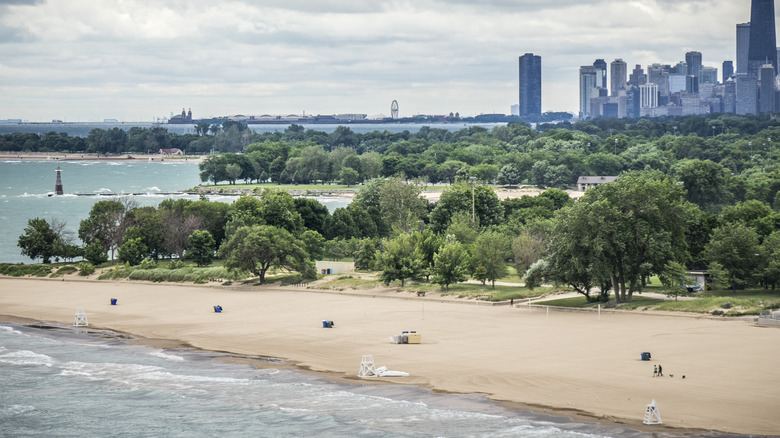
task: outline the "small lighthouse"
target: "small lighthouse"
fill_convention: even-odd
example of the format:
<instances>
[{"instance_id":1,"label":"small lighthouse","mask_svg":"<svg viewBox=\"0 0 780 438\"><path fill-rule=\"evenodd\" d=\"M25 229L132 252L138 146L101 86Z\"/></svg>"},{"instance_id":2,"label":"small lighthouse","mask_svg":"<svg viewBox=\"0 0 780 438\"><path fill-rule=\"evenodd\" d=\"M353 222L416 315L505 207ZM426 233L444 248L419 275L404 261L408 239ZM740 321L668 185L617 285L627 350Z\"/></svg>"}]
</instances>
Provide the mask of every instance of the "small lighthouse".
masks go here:
<instances>
[{"instance_id":1,"label":"small lighthouse","mask_svg":"<svg viewBox=\"0 0 780 438\"><path fill-rule=\"evenodd\" d=\"M56 175L55 194L58 195L63 195L63 187L61 179L61 175L62 169L58 166L56 170L55 169Z\"/></svg>"}]
</instances>

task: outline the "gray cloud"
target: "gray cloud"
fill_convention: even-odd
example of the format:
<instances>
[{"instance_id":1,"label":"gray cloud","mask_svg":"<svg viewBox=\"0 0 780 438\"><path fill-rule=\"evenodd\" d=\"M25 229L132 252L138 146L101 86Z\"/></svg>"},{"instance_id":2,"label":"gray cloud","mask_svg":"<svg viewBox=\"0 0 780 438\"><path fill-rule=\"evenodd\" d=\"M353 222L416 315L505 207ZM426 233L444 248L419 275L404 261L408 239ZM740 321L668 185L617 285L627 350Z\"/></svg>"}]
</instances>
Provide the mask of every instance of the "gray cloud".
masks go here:
<instances>
[{"instance_id":1,"label":"gray cloud","mask_svg":"<svg viewBox=\"0 0 780 438\"><path fill-rule=\"evenodd\" d=\"M83 0L63 2L0 2L0 49L0 118L127 118L142 121L188 105L201 116L231 113L345 112L386 113L390 101L398 98L407 114L458 111L462 113L507 112L516 99L517 56L530 51L543 56L543 109L577 111L577 68L598 58L623 58L629 65L679 61L688 49L703 51L705 64L713 66L734 55L734 25L749 18L748 5L697 0L596 1L552 0L545 1L473 0L390 0L377 2L285 0L211 2L202 0L156 2L153 7L140 0L107 0L99 5Z\"/></svg>"}]
</instances>

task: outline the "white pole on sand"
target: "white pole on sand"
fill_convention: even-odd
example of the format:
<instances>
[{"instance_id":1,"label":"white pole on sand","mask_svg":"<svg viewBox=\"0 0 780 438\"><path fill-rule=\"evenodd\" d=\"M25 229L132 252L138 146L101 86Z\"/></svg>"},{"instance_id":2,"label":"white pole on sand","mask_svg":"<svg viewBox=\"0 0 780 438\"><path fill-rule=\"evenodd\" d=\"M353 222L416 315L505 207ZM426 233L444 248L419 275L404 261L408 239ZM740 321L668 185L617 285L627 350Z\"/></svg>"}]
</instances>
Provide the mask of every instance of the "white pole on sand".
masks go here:
<instances>
[{"instance_id":1,"label":"white pole on sand","mask_svg":"<svg viewBox=\"0 0 780 438\"><path fill-rule=\"evenodd\" d=\"M549 321L549 307L550 306L546 307L547 315L547 321Z\"/></svg>"},{"instance_id":2,"label":"white pole on sand","mask_svg":"<svg viewBox=\"0 0 780 438\"><path fill-rule=\"evenodd\" d=\"M598 320L600 320L600 313L601 307L599 303L598 308Z\"/></svg>"}]
</instances>

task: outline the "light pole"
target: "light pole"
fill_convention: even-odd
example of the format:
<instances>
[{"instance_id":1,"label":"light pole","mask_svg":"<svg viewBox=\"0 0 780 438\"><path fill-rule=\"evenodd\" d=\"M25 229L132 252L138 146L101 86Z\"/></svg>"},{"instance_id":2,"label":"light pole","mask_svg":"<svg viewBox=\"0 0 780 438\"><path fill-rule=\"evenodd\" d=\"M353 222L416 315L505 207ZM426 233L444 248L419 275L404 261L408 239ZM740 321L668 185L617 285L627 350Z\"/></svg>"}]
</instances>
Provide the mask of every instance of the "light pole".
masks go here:
<instances>
[{"instance_id":1,"label":"light pole","mask_svg":"<svg viewBox=\"0 0 780 438\"><path fill-rule=\"evenodd\" d=\"M617 155L616 149L617 147L618 141L617 137L614 141L615 143L615 150L614 154Z\"/></svg>"},{"instance_id":2,"label":"light pole","mask_svg":"<svg viewBox=\"0 0 780 438\"><path fill-rule=\"evenodd\" d=\"M475 182L476 178L475 177L471 177L469 178L472 190L472 224L475 224Z\"/></svg>"},{"instance_id":3,"label":"light pole","mask_svg":"<svg viewBox=\"0 0 780 438\"><path fill-rule=\"evenodd\" d=\"M749 141L750 153L750 159L752 160L753 155L752 142L753 141Z\"/></svg>"}]
</instances>

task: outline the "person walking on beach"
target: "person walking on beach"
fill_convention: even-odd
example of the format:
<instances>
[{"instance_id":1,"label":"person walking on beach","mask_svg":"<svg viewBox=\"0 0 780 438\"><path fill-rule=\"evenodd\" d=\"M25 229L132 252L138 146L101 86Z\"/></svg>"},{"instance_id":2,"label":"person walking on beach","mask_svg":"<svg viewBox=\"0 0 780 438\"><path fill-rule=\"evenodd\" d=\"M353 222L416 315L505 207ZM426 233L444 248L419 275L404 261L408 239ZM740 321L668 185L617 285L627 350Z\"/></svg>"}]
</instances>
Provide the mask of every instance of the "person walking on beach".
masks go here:
<instances>
[{"instance_id":1,"label":"person walking on beach","mask_svg":"<svg viewBox=\"0 0 780 438\"><path fill-rule=\"evenodd\" d=\"M658 368L658 375L659 377L663 377L662 368L662 367L659 363Z\"/></svg>"},{"instance_id":2,"label":"person walking on beach","mask_svg":"<svg viewBox=\"0 0 780 438\"><path fill-rule=\"evenodd\" d=\"M656 377L658 373L658 366L656 365L654 365L654 368L653 377Z\"/></svg>"}]
</instances>

